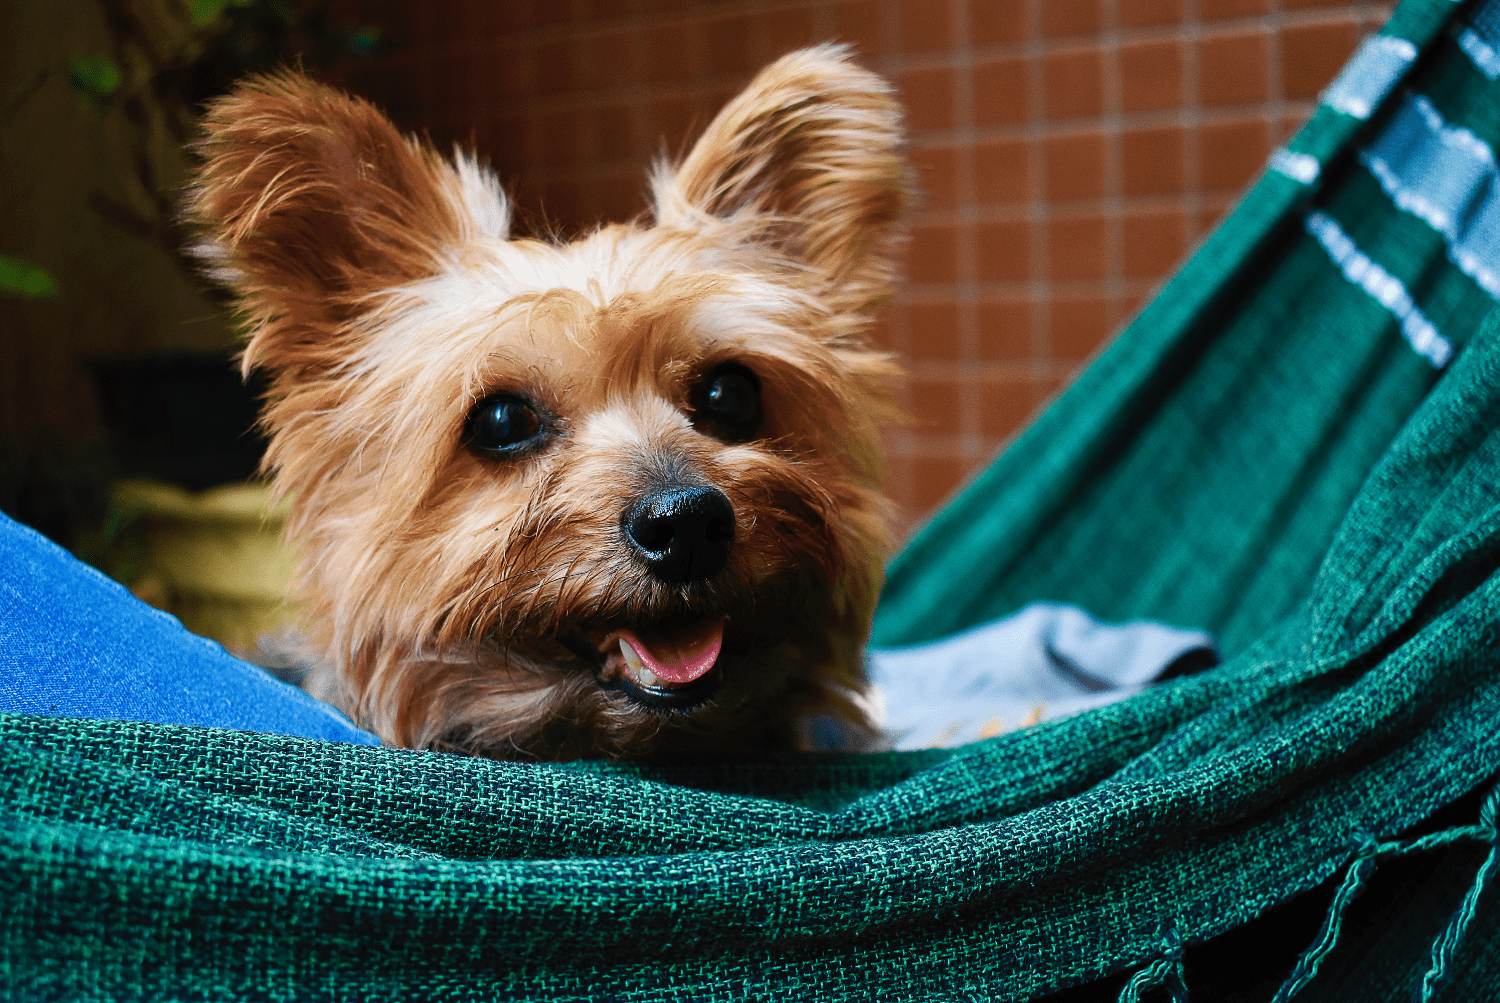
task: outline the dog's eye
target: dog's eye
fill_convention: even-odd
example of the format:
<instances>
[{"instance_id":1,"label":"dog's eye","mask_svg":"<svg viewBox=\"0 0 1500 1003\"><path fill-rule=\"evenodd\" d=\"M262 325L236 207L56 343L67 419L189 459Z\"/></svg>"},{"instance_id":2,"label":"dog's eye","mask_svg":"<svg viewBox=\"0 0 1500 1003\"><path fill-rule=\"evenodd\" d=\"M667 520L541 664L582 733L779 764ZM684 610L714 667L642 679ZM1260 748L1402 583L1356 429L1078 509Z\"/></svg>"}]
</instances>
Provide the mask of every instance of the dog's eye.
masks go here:
<instances>
[{"instance_id":1,"label":"dog's eye","mask_svg":"<svg viewBox=\"0 0 1500 1003\"><path fill-rule=\"evenodd\" d=\"M543 430L541 419L534 408L524 400L509 394L493 394L481 400L470 410L465 427L465 440L470 449L490 455L510 455L536 440Z\"/></svg>"},{"instance_id":2,"label":"dog's eye","mask_svg":"<svg viewBox=\"0 0 1500 1003\"><path fill-rule=\"evenodd\" d=\"M712 369L695 387L692 395L695 423L718 437L736 441L752 438L759 430L763 415L759 380L751 370L734 362Z\"/></svg>"}]
</instances>

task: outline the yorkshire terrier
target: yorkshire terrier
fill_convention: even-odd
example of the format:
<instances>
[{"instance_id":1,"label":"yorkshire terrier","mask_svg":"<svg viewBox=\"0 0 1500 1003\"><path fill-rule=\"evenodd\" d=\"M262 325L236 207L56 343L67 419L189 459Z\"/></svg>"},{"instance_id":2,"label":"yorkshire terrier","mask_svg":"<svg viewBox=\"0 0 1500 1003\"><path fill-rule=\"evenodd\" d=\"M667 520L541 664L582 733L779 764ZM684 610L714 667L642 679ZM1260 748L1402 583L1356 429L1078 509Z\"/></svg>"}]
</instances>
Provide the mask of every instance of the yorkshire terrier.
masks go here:
<instances>
[{"instance_id":1,"label":"yorkshire terrier","mask_svg":"<svg viewBox=\"0 0 1500 1003\"><path fill-rule=\"evenodd\" d=\"M399 130L371 105L289 72L249 79L210 108L188 215L207 232L200 252L235 293L250 332L242 364L269 374L267 469L294 501L288 531L302 547L301 587L315 662L306 686L394 745L506 757L630 756L807 747L818 721L844 721L846 736L871 733L861 711L862 657L888 546L877 439L895 366L865 341L877 307L889 296L909 186L899 109L887 84L829 45L790 54L769 66L713 120L681 163L652 172L650 216L567 242L512 237L509 201L490 171L459 150L451 162Z\"/></svg>"}]
</instances>

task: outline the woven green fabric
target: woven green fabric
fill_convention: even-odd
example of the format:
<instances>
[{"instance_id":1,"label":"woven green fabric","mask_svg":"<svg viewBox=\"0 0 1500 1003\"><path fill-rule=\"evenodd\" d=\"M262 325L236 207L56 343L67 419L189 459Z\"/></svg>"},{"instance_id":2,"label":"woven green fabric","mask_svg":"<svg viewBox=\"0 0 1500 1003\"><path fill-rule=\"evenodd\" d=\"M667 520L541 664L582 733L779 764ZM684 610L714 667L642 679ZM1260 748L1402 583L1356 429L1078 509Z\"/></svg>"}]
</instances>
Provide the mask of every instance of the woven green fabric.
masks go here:
<instances>
[{"instance_id":1,"label":"woven green fabric","mask_svg":"<svg viewBox=\"0 0 1500 1003\"><path fill-rule=\"evenodd\" d=\"M1327 923L1286 983L1297 1000L1482 999L1500 996L1495 800L1438 826L1431 817L1493 780L1500 763L1500 320L1480 323L1494 304L1419 222L1393 205L1354 155L1390 113L1386 102L1368 124L1325 106L1291 147L1322 165L1315 186L1273 172L1102 359L897 560L877 631L884 644L936 636L1042 598L1075 602L1108 619L1144 615L1217 631L1230 658L1221 666L1109 707L954 750L862 756L811 755L669 764L511 764L185 727L0 715L0 988L17 999L611 999L1020 1000L1114 975L1127 1000L1192 990L1195 948L1330 880L1338 888ZM1491 142L1497 85L1473 71L1448 30L1453 4L1407 0L1386 30L1423 48L1407 82ZM1413 351L1388 310L1345 276L1305 227L1316 209L1410 289L1425 318L1462 350L1443 371ZM1422 854L1435 862L1376 922L1357 922L1358 891Z\"/></svg>"}]
</instances>

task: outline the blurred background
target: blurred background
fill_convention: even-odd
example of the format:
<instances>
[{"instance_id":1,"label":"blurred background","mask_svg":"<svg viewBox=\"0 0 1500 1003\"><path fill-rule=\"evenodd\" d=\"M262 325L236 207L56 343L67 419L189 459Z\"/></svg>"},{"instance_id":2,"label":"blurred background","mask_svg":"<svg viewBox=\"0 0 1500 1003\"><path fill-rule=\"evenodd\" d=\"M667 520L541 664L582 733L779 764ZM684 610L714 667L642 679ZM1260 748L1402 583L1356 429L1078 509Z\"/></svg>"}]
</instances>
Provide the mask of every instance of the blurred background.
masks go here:
<instances>
[{"instance_id":1,"label":"blurred background","mask_svg":"<svg viewBox=\"0 0 1500 1003\"><path fill-rule=\"evenodd\" d=\"M887 436L890 487L908 530L997 450L1137 308L1231 206L1277 146L1296 130L1359 41L1384 23L1392 4L1277 0L463 0L437 4L392 0L5 0L0 18L0 507L235 647L273 620L287 561L262 549L278 528L251 477L261 444L249 428L257 387L242 388L228 361L238 337L221 296L195 277L175 215L198 108L243 73L290 63L376 101L405 129L478 150L513 192L523 229L572 233L643 210L645 167L660 154L675 155L758 67L791 49L834 38L900 87L922 194L913 219L906 284L885 312L876 336L908 369L900 394L912 423Z\"/></svg>"}]
</instances>

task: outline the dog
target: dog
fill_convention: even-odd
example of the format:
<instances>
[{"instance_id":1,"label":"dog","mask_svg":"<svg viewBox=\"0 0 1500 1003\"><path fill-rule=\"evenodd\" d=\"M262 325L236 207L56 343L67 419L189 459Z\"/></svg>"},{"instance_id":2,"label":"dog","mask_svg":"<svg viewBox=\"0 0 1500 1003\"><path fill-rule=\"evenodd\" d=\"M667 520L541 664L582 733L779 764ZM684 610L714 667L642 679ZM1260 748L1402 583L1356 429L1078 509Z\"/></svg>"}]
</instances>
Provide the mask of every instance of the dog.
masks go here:
<instances>
[{"instance_id":1,"label":"dog","mask_svg":"<svg viewBox=\"0 0 1500 1003\"><path fill-rule=\"evenodd\" d=\"M248 331L242 367L268 375L266 471L292 503L287 535L298 540L311 667L305 686L393 745L508 758L630 757L750 752L816 746L819 723L838 722L848 737L873 734L861 708L863 655L889 542L877 434L890 416L894 361L866 340L878 307L890 296L910 188L900 110L889 86L834 45L791 53L767 67L714 118L680 163L652 170L649 213L632 224L604 226L576 240L513 238L510 203L492 172L459 149L451 161L399 130L373 106L289 71L248 79L209 108L187 207L208 272L231 289Z\"/></svg>"}]
</instances>

